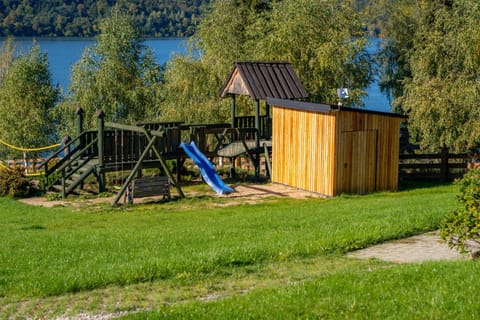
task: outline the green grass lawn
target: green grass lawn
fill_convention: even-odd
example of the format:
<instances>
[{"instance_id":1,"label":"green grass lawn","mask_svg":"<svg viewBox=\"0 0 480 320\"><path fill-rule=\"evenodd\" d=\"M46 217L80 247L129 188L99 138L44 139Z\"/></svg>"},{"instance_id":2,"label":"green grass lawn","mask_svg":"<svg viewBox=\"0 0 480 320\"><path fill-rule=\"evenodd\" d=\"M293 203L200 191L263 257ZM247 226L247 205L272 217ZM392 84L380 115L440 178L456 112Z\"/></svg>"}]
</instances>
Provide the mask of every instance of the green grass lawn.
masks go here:
<instances>
[{"instance_id":1,"label":"green grass lawn","mask_svg":"<svg viewBox=\"0 0 480 320\"><path fill-rule=\"evenodd\" d=\"M456 186L406 185L403 191L392 193L379 193L366 196L344 196L333 199L272 200L254 205L215 207L216 202L226 202L221 198L198 197L161 204L142 205L112 209L107 206L55 208L51 209L28 206L7 198L0 199L0 314L14 318L50 318L82 312L97 313L149 309L155 311L131 315L135 318L196 317L215 318L268 318L273 314L281 318L314 317L354 317L381 316L382 302L373 302L373 297L395 306L396 295L409 294L398 305L407 319L409 314L436 318L442 313L430 314L429 308L409 310L404 304L417 298L427 306L436 299L442 303L446 293L425 293L437 277L434 269L445 280L437 285L447 291L459 279L469 279L471 290L478 289L473 275L478 272L476 262L442 263L408 266L401 266L373 261L360 261L343 257L345 252L385 241L437 229L444 214L455 208ZM421 280L419 287L408 281L413 275Z\"/></svg>"},{"instance_id":2,"label":"green grass lawn","mask_svg":"<svg viewBox=\"0 0 480 320\"><path fill-rule=\"evenodd\" d=\"M306 282L288 284L281 287L262 289L243 295L228 297L209 302L196 301L164 307L160 311L131 315L124 318L131 319L302 319L478 319L480 315L480 306L478 302L478 294L480 287L478 276L480 265L476 262L469 262L429 263L382 268L370 271L353 266L348 270L340 270L328 275L319 276Z\"/></svg>"}]
</instances>

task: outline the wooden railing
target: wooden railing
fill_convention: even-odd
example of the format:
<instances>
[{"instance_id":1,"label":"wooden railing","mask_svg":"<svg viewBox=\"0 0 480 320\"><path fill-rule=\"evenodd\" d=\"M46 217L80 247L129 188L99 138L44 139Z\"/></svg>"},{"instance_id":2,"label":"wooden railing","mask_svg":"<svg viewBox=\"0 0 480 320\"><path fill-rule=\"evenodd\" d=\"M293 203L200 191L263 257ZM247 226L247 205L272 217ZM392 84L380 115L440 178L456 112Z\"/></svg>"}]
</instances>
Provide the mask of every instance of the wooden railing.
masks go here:
<instances>
[{"instance_id":1,"label":"wooden railing","mask_svg":"<svg viewBox=\"0 0 480 320\"><path fill-rule=\"evenodd\" d=\"M83 130L83 112L77 112L77 128L78 136L63 147L66 156L49 167L49 158L43 165L44 169L47 176L71 162L73 157L78 158L98 158L100 167L115 167L119 164L137 162L149 142L144 131L162 133L155 141L154 149L159 151L166 159L173 159L185 156L179 146L182 141L186 142L195 141L200 150L209 156L214 156L219 147L237 140L244 140L254 139L258 133L260 139L271 138L271 118L264 116L259 117L260 130L255 129L255 116L244 116L235 118L235 126L241 130L224 130L231 129L231 125L226 123L214 124L195 124L187 125L182 122L141 123L134 126L123 125L104 121L105 114L100 112L97 116L99 121L97 130ZM144 157L145 161L156 161L158 158L153 149ZM58 151L52 158L58 158Z\"/></svg>"},{"instance_id":2,"label":"wooden railing","mask_svg":"<svg viewBox=\"0 0 480 320\"><path fill-rule=\"evenodd\" d=\"M104 130L103 135L103 164L106 165L137 162L149 142L141 126L128 126L106 122L105 125L108 129ZM155 140L154 146L157 151L164 155L169 155L177 153L181 141L180 128L176 127L165 128L158 124L155 126L149 126L156 129L147 129L148 132L162 134L161 138ZM146 161L158 159L154 151L150 150L144 159Z\"/></svg>"},{"instance_id":3,"label":"wooden railing","mask_svg":"<svg viewBox=\"0 0 480 320\"><path fill-rule=\"evenodd\" d=\"M204 153L209 154L214 150L217 143L218 134L222 133L225 128L231 128L229 124L224 123L222 124L203 124L183 125L179 128L182 132L182 136L184 141L194 141L199 149Z\"/></svg>"},{"instance_id":4,"label":"wooden railing","mask_svg":"<svg viewBox=\"0 0 480 320\"><path fill-rule=\"evenodd\" d=\"M271 134L272 122L271 118L266 116L260 116L260 125L259 129L260 139L267 139L271 138ZM240 117L235 117L235 121L234 124L236 128L255 128L255 116L238 116ZM251 138L254 139L254 137Z\"/></svg>"},{"instance_id":5,"label":"wooden railing","mask_svg":"<svg viewBox=\"0 0 480 320\"><path fill-rule=\"evenodd\" d=\"M450 181L454 179L459 178L467 171L467 165L470 159L469 154L457 154L440 153L436 154L400 154L399 171L399 177L407 179L427 180Z\"/></svg>"}]
</instances>

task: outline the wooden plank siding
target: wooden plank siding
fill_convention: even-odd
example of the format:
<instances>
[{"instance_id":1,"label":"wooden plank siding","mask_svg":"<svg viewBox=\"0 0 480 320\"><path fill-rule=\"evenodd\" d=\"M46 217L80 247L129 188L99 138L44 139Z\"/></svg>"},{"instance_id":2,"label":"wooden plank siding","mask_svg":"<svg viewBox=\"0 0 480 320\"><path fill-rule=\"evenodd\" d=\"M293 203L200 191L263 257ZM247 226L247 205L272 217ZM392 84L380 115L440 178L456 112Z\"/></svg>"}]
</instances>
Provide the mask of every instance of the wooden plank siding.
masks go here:
<instances>
[{"instance_id":1,"label":"wooden plank siding","mask_svg":"<svg viewBox=\"0 0 480 320\"><path fill-rule=\"evenodd\" d=\"M372 165L376 165L375 186L374 190L363 192L352 192L355 193L364 193L373 191L392 190L396 190L398 186L399 148L399 142L400 123L404 120L401 117L391 116L374 113L347 111L342 111L337 113L337 130L336 135L338 138L336 144L337 154L336 165L338 177L335 184L335 195L342 193L352 193L349 184L351 182L342 175L341 171L347 160L343 157L348 155L348 151L345 151L345 141L342 141L342 132L356 132L377 131L376 150L376 159L370 159L368 164L356 162L357 166L363 166L361 167L353 168L352 175L365 176L364 170L371 172ZM370 145L363 144L365 155L370 154ZM372 139L370 143L374 143Z\"/></svg>"},{"instance_id":2,"label":"wooden plank siding","mask_svg":"<svg viewBox=\"0 0 480 320\"><path fill-rule=\"evenodd\" d=\"M309 103L286 101L284 107L278 99L271 99L273 109L272 116L272 181L329 196L334 196L344 193L362 194L383 190L396 190L398 186L399 148L400 123L405 119L399 115L344 108L337 110L333 109L327 110L326 105L318 105L318 111L315 111L315 105Z\"/></svg>"},{"instance_id":3,"label":"wooden plank siding","mask_svg":"<svg viewBox=\"0 0 480 320\"><path fill-rule=\"evenodd\" d=\"M337 160L335 178L335 190L334 194L344 193L353 194L364 194L374 192L376 188L377 156L377 142L378 134L377 130L360 130L358 131L348 131L340 133L337 148Z\"/></svg>"},{"instance_id":4,"label":"wooden plank siding","mask_svg":"<svg viewBox=\"0 0 480 320\"><path fill-rule=\"evenodd\" d=\"M334 157L335 147L333 138L335 134L335 115L280 108L273 108L272 163L272 181L302 189L326 195L333 195L334 163Z\"/></svg>"}]
</instances>

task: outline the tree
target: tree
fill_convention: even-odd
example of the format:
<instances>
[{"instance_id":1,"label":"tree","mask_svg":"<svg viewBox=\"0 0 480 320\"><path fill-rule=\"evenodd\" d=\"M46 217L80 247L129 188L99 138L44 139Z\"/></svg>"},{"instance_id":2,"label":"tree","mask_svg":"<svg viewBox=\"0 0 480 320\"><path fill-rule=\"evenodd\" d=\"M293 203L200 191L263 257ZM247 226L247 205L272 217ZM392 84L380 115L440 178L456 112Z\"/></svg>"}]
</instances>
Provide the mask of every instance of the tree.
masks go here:
<instances>
[{"instance_id":1,"label":"tree","mask_svg":"<svg viewBox=\"0 0 480 320\"><path fill-rule=\"evenodd\" d=\"M3 69L0 84L0 135L1 139L13 145L28 148L40 147L50 144L54 141L58 141L54 129L54 120L51 114L59 96L59 88L52 85L51 75L46 53L41 53L38 45L34 45L28 52L18 54L10 63L7 70ZM11 51L7 50L2 53L2 59L6 53L8 61ZM18 155L9 148L7 155Z\"/></svg>"},{"instance_id":2,"label":"tree","mask_svg":"<svg viewBox=\"0 0 480 320\"><path fill-rule=\"evenodd\" d=\"M134 17L135 23L142 27L143 31L150 36L157 36L164 35L170 37L180 36L181 37L190 36L195 28L196 23L195 18L201 14L209 0L193 1L168 0L164 1L124 0L113 1L109 0L78 0L60 1L6 0L0 2L0 36L86 36L90 37L99 33L96 26L100 20L107 16L109 11L112 7L117 6L129 11ZM157 15L157 23L153 24L147 19L152 13ZM171 31L169 25L173 26Z\"/></svg>"},{"instance_id":3,"label":"tree","mask_svg":"<svg viewBox=\"0 0 480 320\"><path fill-rule=\"evenodd\" d=\"M390 50L396 58L397 68L390 75L394 82L391 88L396 88L397 100L401 107L409 117L409 131L424 150L435 151L441 148L449 148L455 151L462 151L480 145L480 107L478 103L480 96L480 80L477 75L480 65L480 4L475 0L435 1L410 2L410 11L413 15L408 16L409 20L398 20L388 28L388 35L394 39Z\"/></svg>"},{"instance_id":4,"label":"tree","mask_svg":"<svg viewBox=\"0 0 480 320\"><path fill-rule=\"evenodd\" d=\"M6 76L13 62L14 58L14 54L16 49L13 38L9 37L2 45L0 48L0 84L3 83L3 80Z\"/></svg>"},{"instance_id":5,"label":"tree","mask_svg":"<svg viewBox=\"0 0 480 320\"><path fill-rule=\"evenodd\" d=\"M96 110L102 109L111 121L132 123L149 119L149 115L155 113L158 100L158 94L161 83L161 70L149 48L144 45L141 35L133 23L132 18L117 8L112 11L111 15L102 21L100 25L101 33L97 36L95 46L86 49L81 58L73 67L71 82L66 100L62 105L63 112L72 114L77 106L81 106L85 112L86 119L92 119Z\"/></svg>"},{"instance_id":6,"label":"tree","mask_svg":"<svg viewBox=\"0 0 480 320\"><path fill-rule=\"evenodd\" d=\"M412 0L401 1L383 0L378 3L373 10L378 16L375 20L382 22L378 26L382 31L384 37L383 42L383 47L377 59L381 68L380 83L380 89L392 99L392 109L398 113L404 113L402 108L403 86L403 80L411 77L411 73L409 61L409 55L413 46L413 40L412 36L415 32L419 23L420 17L420 12L417 8L416 1Z\"/></svg>"},{"instance_id":7,"label":"tree","mask_svg":"<svg viewBox=\"0 0 480 320\"><path fill-rule=\"evenodd\" d=\"M212 7L203 19L191 41L192 47L190 57L176 57L167 64L165 79L166 96L162 110L164 115L169 117L175 114L182 119L188 119L192 121L225 121L228 117L229 101L218 101L218 94L232 67L234 60L286 60L292 63L313 99L318 102L337 103L336 92L339 86L348 86L353 89L351 103L360 104L364 90L373 79L371 61L366 49L366 40L357 16L350 7L333 0L325 1L304 0L298 1L289 0L279 1L229 1L214 1ZM241 111L243 103L239 102L238 106Z\"/></svg>"},{"instance_id":8,"label":"tree","mask_svg":"<svg viewBox=\"0 0 480 320\"><path fill-rule=\"evenodd\" d=\"M336 1L323 1L300 0L296 1L282 1L274 4L266 28L262 28L263 20L258 20L255 32L264 33L254 46L254 50L260 53L260 58L270 60L285 60L291 62L310 95L310 99L317 102L334 103L338 102L337 93L337 87L349 87L350 98L346 103L350 105L362 105L362 97L366 94L365 89L373 80L373 71L371 63L371 58L366 49L367 43L366 33L361 22L361 18L348 2Z\"/></svg>"},{"instance_id":9,"label":"tree","mask_svg":"<svg viewBox=\"0 0 480 320\"><path fill-rule=\"evenodd\" d=\"M188 122L219 122L228 120L229 101L219 101L218 97L220 89L228 74L234 61L252 59L252 50L248 49L249 43L256 42L250 39L256 35L248 33L248 28L256 21L258 13L246 5L240 4L235 1L216 1L211 10L204 18L199 26L195 36L190 39L189 56L179 56L172 59L166 64L165 79L165 99L162 105L161 115L162 119L181 120Z\"/></svg>"}]
</instances>

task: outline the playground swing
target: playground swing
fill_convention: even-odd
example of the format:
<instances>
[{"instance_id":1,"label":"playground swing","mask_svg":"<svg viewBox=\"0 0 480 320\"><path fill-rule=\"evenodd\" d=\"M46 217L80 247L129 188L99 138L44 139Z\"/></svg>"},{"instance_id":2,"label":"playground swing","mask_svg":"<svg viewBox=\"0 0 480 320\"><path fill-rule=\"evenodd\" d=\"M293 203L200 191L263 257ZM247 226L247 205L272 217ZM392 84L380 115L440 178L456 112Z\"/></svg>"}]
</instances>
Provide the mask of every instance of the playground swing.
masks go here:
<instances>
[{"instance_id":1,"label":"playground swing","mask_svg":"<svg viewBox=\"0 0 480 320\"><path fill-rule=\"evenodd\" d=\"M147 147L142 150L141 146L142 132L138 132L131 127L130 130L121 129L119 148L116 140L115 144L116 170L118 173L118 160L120 160L121 173L123 172L125 163L130 163L130 174L126 180L122 179L122 187L116 197L114 203L118 202L118 196L123 193L124 197L124 203L133 203L134 199L144 197L157 196L161 195L165 198L171 199L170 188L170 178L164 175L160 175L151 177L142 177L142 164L144 160L154 146L157 136L148 137L148 129L143 132L148 143ZM161 171L167 170L160 167ZM138 178L133 178L136 174ZM136 162L135 166L132 164Z\"/></svg>"}]
</instances>

